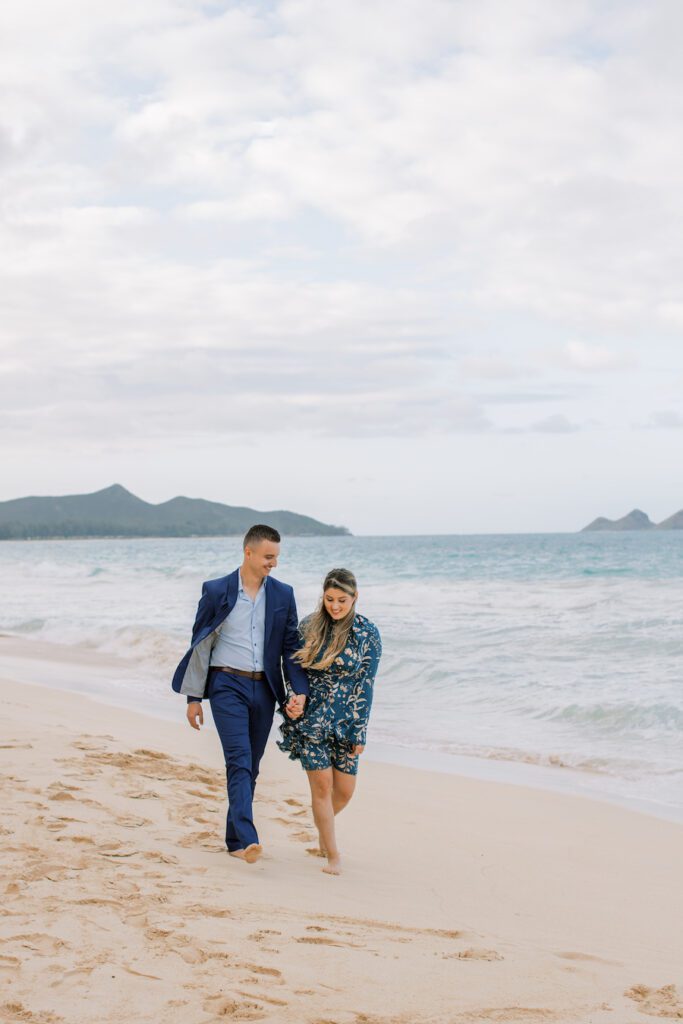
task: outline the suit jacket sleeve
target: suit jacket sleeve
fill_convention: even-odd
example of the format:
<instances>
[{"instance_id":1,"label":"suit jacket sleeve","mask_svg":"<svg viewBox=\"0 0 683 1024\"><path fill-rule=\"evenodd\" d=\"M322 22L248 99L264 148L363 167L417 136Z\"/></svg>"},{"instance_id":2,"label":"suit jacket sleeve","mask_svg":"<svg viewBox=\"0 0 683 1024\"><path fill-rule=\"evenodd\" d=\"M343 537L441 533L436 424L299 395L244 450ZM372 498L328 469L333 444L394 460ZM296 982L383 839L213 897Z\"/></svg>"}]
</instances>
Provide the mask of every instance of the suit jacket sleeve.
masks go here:
<instances>
[{"instance_id":1,"label":"suit jacket sleeve","mask_svg":"<svg viewBox=\"0 0 683 1024\"><path fill-rule=\"evenodd\" d=\"M198 605L194 624L192 632L192 646L196 641L198 636L203 628L210 623L213 616L213 602L209 593L206 583L202 584L202 594ZM201 698L188 696L186 703L201 702Z\"/></svg>"},{"instance_id":2,"label":"suit jacket sleeve","mask_svg":"<svg viewBox=\"0 0 683 1024\"><path fill-rule=\"evenodd\" d=\"M210 596L206 583L202 584L202 594L198 605L194 624L192 632L192 645L196 642L198 636L202 629L211 621L213 609L213 602Z\"/></svg>"},{"instance_id":3,"label":"suit jacket sleeve","mask_svg":"<svg viewBox=\"0 0 683 1024\"><path fill-rule=\"evenodd\" d=\"M283 658L284 674L294 693L308 695L309 689L307 672L291 657L301 648L301 639L298 629L298 615L293 591L292 590L287 616L283 645Z\"/></svg>"}]
</instances>

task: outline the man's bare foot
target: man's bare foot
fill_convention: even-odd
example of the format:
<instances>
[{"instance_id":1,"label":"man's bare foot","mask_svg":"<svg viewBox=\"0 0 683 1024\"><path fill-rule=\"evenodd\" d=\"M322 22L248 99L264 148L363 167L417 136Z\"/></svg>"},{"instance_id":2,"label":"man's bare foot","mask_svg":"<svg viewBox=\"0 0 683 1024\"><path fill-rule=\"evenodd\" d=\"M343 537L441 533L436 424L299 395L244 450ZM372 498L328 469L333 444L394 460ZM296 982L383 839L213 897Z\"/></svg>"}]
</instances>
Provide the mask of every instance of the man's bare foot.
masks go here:
<instances>
[{"instance_id":1,"label":"man's bare foot","mask_svg":"<svg viewBox=\"0 0 683 1024\"><path fill-rule=\"evenodd\" d=\"M328 864L322 868L322 872L333 875L341 875L341 859L339 855L333 857L328 855Z\"/></svg>"},{"instance_id":2,"label":"man's bare foot","mask_svg":"<svg viewBox=\"0 0 683 1024\"><path fill-rule=\"evenodd\" d=\"M262 845L255 843L247 846L243 852L244 859L247 863L251 864L257 861L260 857L262 853Z\"/></svg>"},{"instance_id":3,"label":"man's bare foot","mask_svg":"<svg viewBox=\"0 0 683 1024\"><path fill-rule=\"evenodd\" d=\"M262 852L262 847L258 844L251 844L245 849L240 849L228 852L230 856L240 859L250 864L258 860Z\"/></svg>"}]
</instances>

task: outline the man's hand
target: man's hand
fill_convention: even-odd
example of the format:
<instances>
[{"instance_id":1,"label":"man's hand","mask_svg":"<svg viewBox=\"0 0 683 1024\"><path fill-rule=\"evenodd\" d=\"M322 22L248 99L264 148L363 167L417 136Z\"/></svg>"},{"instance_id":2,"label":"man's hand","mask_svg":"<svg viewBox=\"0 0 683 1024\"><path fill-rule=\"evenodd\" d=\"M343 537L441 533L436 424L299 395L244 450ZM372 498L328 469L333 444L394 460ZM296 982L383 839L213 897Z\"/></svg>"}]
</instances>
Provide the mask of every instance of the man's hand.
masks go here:
<instances>
[{"instance_id":1,"label":"man's hand","mask_svg":"<svg viewBox=\"0 0 683 1024\"><path fill-rule=\"evenodd\" d=\"M362 754L365 748L365 744L355 744L352 750L353 755L358 755Z\"/></svg>"},{"instance_id":2,"label":"man's hand","mask_svg":"<svg viewBox=\"0 0 683 1024\"><path fill-rule=\"evenodd\" d=\"M294 720L301 717L305 708L306 696L302 694L294 694L289 699L285 707L285 712L289 718Z\"/></svg>"},{"instance_id":3,"label":"man's hand","mask_svg":"<svg viewBox=\"0 0 683 1024\"><path fill-rule=\"evenodd\" d=\"M186 717L192 728L199 730L202 724L203 726L203 715L202 704L199 702L192 702L187 705Z\"/></svg>"}]
</instances>

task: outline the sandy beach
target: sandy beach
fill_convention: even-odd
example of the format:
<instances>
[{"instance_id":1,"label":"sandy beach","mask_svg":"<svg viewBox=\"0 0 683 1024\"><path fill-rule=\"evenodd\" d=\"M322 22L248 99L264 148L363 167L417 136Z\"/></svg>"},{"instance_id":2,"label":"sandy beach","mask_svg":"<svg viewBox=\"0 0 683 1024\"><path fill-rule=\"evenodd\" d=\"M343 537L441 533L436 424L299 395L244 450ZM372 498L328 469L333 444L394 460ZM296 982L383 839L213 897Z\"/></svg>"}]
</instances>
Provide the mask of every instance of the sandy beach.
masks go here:
<instances>
[{"instance_id":1,"label":"sandy beach","mask_svg":"<svg viewBox=\"0 0 683 1024\"><path fill-rule=\"evenodd\" d=\"M252 867L228 857L222 843L225 807L224 774L219 744L210 720L199 735L186 726L180 699L177 724L41 685L48 679L87 690L88 679L116 679L126 664L83 650L0 637L0 680L3 709L0 743L2 902L0 921L0 1020L39 1024L155 1021L188 1024L233 1020L327 1024L530 1022L635 1024L650 1017L683 1019L683 826L597 801L534 789L367 762L362 765L357 796L337 822L346 869L339 879L322 874L321 861L308 852L314 840L305 775L272 746L266 754L257 791L257 820L266 854Z\"/></svg>"}]
</instances>

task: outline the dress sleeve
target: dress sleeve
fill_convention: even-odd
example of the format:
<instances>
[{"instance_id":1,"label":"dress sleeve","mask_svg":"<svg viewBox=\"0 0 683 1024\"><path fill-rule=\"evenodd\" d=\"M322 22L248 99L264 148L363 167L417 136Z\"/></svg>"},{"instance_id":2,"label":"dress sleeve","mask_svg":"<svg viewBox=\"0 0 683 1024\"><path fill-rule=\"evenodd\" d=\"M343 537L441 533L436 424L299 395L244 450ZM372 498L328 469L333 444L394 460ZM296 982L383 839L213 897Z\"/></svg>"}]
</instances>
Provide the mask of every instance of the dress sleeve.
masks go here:
<instances>
[{"instance_id":1,"label":"dress sleeve","mask_svg":"<svg viewBox=\"0 0 683 1024\"><path fill-rule=\"evenodd\" d=\"M351 698L353 722L348 736L352 743L365 745L366 741L368 724L373 698L374 682L382 652L382 645L379 630L369 622L361 642L362 658L362 673L355 685Z\"/></svg>"},{"instance_id":2,"label":"dress sleeve","mask_svg":"<svg viewBox=\"0 0 683 1024\"><path fill-rule=\"evenodd\" d=\"M285 630L282 655L284 667L284 673L286 680L286 689L288 693L308 695L309 690L307 673L302 666L293 660L293 655L302 647L304 642L301 627L297 625L298 620L295 600L292 592Z\"/></svg>"},{"instance_id":3,"label":"dress sleeve","mask_svg":"<svg viewBox=\"0 0 683 1024\"><path fill-rule=\"evenodd\" d=\"M305 626L310 616L307 616L299 622L294 637L294 643L289 657L305 645ZM290 697L297 695L302 692L308 696L308 687L304 690L295 690L291 683L288 673L285 673L285 690L288 701ZM307 674L300 665L298 668L305 674L308 681Z\"/></svg>"}]
</instances>

